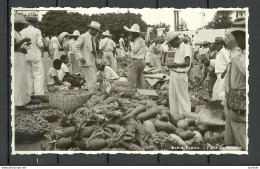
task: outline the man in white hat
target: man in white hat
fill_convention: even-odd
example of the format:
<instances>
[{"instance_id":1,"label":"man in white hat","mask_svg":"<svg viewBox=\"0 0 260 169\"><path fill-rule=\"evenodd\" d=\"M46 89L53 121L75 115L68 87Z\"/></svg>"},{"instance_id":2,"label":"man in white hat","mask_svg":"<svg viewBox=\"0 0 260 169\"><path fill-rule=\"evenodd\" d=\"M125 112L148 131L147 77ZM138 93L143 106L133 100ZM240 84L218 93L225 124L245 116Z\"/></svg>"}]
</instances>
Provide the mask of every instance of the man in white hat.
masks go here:
<instances>
[{"instance_id":1,"label":"man in white hat","mask_svg":"<svg viewBox=\"0 0 260 169\"><path fill-rule=\"evenodd\" d=\"M116 72L117 72L117 62L114 56L114 53L116 49L116 45L114 41L110 38L111 36L110 32L109 31L108 29L107 31L103 32L102 35L104 38L101 40L99 48L102 51L103 55L102 60L103 58L105 62Z\"/></svg>"},{"instance_id":2,"label":"man in white hat","mask_svg":"<svg viewBox=\"0 0 260 169\"><path fill-rule=\"evenodd\" d=\"M73 46L80 35L80 32L77 30L76 30L73 32L74 33L69 35L71 38L69 42L69 59L71 66L70 68L72 73L79 73L81 70L79 64L80 64L78 59L75 56L73 50Z\"/></svg>"},{"instance_id":3,"label":"man in white hat","mask_svg":"<svg viewBox=\"0 0 260 169\"><path fill-rule=\"evenodd\" d=\"M21 31L21 33L22 37L27 38L31 38L31 44L27 54L26 53L27 69L27 73L29 85L29 92L33 100L34 99L39 99L44 102L48 102L47 101L44 96L44 71L42 59L42 54L41 49L44 45L41 32L37 27L38 22L38 18L35 16L31 16L27 17L28 22L30 23L28 27Z\"/></svg>"},{"instance_id":4,"label":"man in white hat","mask_svg":"<svg viewBox=\"0 0 260 169\"><path fill-rule=\"evenodd\" d=\"M138 87L136 88L144 89L145 87L144 79L143 75L143 71L145 67L145 64L144 59L146 51L145 47L145 43L144 39L140 36L140 26L137 24L133 24L135 25L132 25L131 29L124 27L125 30L129 32L129 35L132 40L133 38L133 45L131 49L132 67L129 75L128 80L132 85Z\"/></svg>"},{"instance_id":5,"label":"man in white hat","mask_svg":"<svg viewBox=\"0 0 260 169\"><path fill-rule=\"evenodd\" d=\"M224 99L224 109L226 117L225 135L224 139L225 145L229 146L233 145L241 147L243 151L247 151L247 140L246 117L246 107L247 109L246 100L246 94L247 96L246 85L247 81L246 77L247 71L246 73L247 68L246 59L247 58L246 53L246 41L245 22L245 18L237 18L233 23L231 28L228 32L226 36L225 41L227 46L231 51L231 62L228 67L226 76L225 81L225 87L226 99Z\"/></svg>"},{"instance_id":6,"label":"man in white hat","mask_svg":"<svg viewBox=\"0 0 260 169\"><path fill-rule=\"evenodd\" d=\"M191 57L192 53L191 48L186 44L181 42L183 41L177 37L182 34L181 33L171 32L167 34L166 39L168 44L174 48L176 48L176 54L175 52L174 62L169 62L167 66L170 68L170 77L169 92L169 96L170 110L171 114L182 114L186 113L191 112L191 105L189 93L188 88L188 72L190 68L191 64Z\"/></svg>"},{"instance_id":7,"label":"man in white hat","mask_svg":"<svg viewBox=\"0 0 260 169\"><path fill-rule=\"evenodd\" d=\"M94 36L99 32L101 32L100 27L100 23L93 21L92 21L87 32L79 36L79 37L73 46L73 51L76 57L80 60L82 69L87 85L87 89L92 93L96 91L97 81L96 57L97 57L96 44L94 40Z\"/></svg>"}]
</instances>

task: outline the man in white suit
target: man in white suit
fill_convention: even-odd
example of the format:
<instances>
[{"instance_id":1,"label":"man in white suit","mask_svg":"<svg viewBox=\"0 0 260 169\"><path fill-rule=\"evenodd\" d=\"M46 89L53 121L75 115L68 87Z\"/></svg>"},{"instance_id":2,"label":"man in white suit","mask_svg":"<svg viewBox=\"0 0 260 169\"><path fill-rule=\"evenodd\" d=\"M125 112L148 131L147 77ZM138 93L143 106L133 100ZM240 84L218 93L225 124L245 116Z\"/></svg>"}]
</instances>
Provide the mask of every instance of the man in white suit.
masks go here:
<instances>
[{"instance_id":1,"label":"man in white suit","mask_svg":"<svg viewBox=\"0 0 260 169\"><path fill-rule=\"evenodd\" d=\"M101 32L100 27L100 23L93 21L92 21L89 27L89 30L84 34L80 35L76 42L74 43L73 48L74 53L76 58L80 60L85 79L87 84L87 88L91 93L95 92L97 84L97 76L96 61L97 57L96 44L94 38L94 36L99 32L97 31Z\"/></svg>"},{"instance_id":2,"label":"man in white suit","mask_svg":"<svg viewBox=\"0 0 260 169\"><path fill-rule=\"evenodd\" d=\"M22 37L31 39L31 43L29 48L27 51L29 52L26 54L27 68L27 73L29 84L29 92L33 100L34 99L39 99L43 101L43 102L47 102L47 101L44 96L44 71L42 59L42 53L41 48L45 47L44 46L44 43L43 43L41 31L37 28L38 20L39 19L35 16L29 16L27 19L29 23L30 23L28 27L22 30L21 33Z\"/></svg>"}]
</instances>

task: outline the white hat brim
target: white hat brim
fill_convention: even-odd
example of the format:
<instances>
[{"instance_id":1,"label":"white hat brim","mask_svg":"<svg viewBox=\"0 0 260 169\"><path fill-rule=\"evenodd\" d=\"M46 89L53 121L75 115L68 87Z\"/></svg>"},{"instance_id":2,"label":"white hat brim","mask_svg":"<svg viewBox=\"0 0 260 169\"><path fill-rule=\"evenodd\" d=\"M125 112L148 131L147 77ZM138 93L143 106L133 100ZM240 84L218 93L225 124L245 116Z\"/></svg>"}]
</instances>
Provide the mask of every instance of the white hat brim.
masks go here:
<instances>
[{"instance_id":1,"label":"white hat brim","mask_svg":"<svg viewBox=\"0 0 260 169\"><path fill-rule=\"evenodd\" d=\"M142 33L140 31L132 30L134 29L129 29L128 27L124 26L124 29L129 32Z\"/></svg>"},{"instance_id":2,"label":"white hat brim","mask_svg":"<svg viewBox=\"0 0 260 169\"><path fill-rule=\"evenodd\" d=\"M95 27L91 26L88 27L91 28L92 28L97 30L101 32L100 28Z\"/></svg>"},{"instance_id":3,"label":"white hat brim","mask_svg":"<svg viewBox=\"0 0 260 169\"><path fill-rule=\"evenodd\" d=\"M179 33L175 33L169 38L168 39L166 34L166 39L167 43L171 42L171 41L182 34L183 33L177 32Z\"/></svg>"}]
</instances>

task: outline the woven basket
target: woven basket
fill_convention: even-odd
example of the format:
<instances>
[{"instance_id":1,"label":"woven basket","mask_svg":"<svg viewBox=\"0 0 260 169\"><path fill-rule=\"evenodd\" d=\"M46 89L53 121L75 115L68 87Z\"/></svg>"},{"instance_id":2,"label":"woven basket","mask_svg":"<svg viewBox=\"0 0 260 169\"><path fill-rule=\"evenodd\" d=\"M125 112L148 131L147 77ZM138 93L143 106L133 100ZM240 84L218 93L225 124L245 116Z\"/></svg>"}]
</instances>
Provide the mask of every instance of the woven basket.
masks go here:
<instances>
[{"instance_id":1,"label":"woven basket","mask_svg":"<svg viewBox=\"0 0 260 169\"><path fill-rule=\"evenodd\" d=\"M91 95L89 92L81 90L65 90L63 91L59 91L54 93L50 93L49 98L49 102L50 106L56 107L60 107L61 108L65 111L70 113L75 111L80 107L82 107L84 103L86 103L91 96Z\"/></svg>"},{"instance_id":2,"label":"woven basket","mask_svg":"<svg viewBox=\"0 0 260 169\"><path fill-rule=\"evenodd\" d=\"M203 107L200 111L198 117L198 122L209 126L223 126L225 125L225 121L223 119L223 110L211 110L205 107Z\"/></svg>"}]
</instances>

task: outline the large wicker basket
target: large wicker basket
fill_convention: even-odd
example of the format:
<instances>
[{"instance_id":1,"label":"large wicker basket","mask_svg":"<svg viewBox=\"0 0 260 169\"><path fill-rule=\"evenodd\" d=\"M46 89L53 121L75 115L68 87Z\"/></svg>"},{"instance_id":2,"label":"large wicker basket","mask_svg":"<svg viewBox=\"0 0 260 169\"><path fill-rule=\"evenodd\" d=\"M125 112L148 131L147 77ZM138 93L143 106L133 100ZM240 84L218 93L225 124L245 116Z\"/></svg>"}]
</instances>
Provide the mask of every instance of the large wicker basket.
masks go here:
<instances>
[{"instance_id":1,"label":"large wicker basket","mask_svg":"<svg viewBox=\"0 0 260 169\"><path fill-rule=\"evenodd\" d=\"M49 102L50 106L59 107L63 109L65 111L70 113L75 111L85 103L86 103L91 96L92 95L88 92L83 90L66 90L62 91L59 91L54 93L50 93L49 98Z\"/></svg>"}]
</instances>

